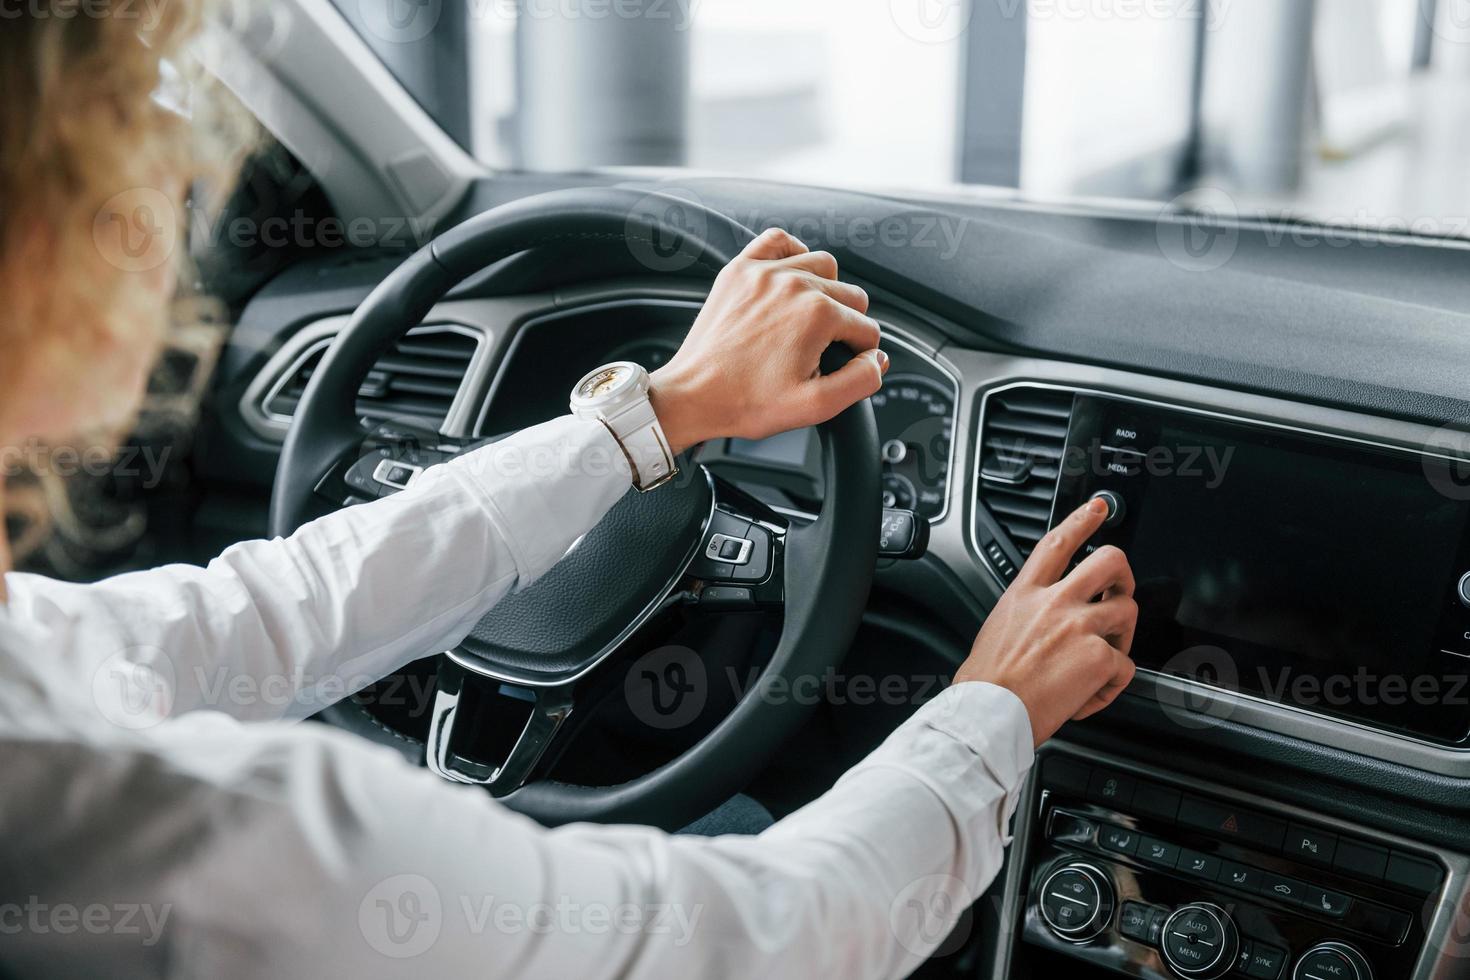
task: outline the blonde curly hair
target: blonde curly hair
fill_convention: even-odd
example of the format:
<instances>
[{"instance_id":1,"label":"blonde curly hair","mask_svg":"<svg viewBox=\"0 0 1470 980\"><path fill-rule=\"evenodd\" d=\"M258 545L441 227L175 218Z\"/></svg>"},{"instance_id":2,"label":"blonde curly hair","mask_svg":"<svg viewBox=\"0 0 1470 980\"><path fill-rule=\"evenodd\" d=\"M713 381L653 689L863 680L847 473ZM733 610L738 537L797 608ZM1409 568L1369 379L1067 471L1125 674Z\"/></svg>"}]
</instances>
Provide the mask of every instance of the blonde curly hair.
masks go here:
<instances>
[{"instance_id":1,"label":"blonde curly hair","mask_svg":"<svg viewBox=\"0 0 1470 980\"><path fill-rule=\"evenodd\" d=\"M14 437L27 412L37 419L65 397L70 415L100 429L124 426L140 395L137 375L109 365L152 361L166 334L176 281L187 282L184 196L206 185L223 190L257 137L251 120L193 60L187 47L208 19L224 12L213 0L165 0L153 5L130 0L31 0L24 4L0 0L0 175L0 379L0 432Z\"/></svg>"}]
</instances>

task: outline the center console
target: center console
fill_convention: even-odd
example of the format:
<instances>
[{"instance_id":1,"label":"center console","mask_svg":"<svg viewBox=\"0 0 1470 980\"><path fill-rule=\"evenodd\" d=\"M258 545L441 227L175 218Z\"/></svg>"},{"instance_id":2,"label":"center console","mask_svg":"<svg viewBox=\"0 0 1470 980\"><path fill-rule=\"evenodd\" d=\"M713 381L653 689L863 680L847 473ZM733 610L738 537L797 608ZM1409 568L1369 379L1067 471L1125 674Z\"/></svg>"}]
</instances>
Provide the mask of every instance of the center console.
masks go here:
<instances>
[{"instance_id":1,"label":"center console","mask_svg":"<svg viewBox=\"0 0 1470 980\"><path fill-rule=\"evenodd\" d=\"M1000 976L1057 976L1050 962L1074 962L1069 976L1119 974L1153 980L1216 980L1230 976L1271 980L1366 980L1438 975L1419 971L1436 944L1449 872L1444 856L1359 828L1319 819L1258 799L1243 801L1226 790L1209 790L1130 764L1059 748L1041 759L1012 859L1010 899L1018 942L1013 961Z\"/></svg>"}]
</instances>

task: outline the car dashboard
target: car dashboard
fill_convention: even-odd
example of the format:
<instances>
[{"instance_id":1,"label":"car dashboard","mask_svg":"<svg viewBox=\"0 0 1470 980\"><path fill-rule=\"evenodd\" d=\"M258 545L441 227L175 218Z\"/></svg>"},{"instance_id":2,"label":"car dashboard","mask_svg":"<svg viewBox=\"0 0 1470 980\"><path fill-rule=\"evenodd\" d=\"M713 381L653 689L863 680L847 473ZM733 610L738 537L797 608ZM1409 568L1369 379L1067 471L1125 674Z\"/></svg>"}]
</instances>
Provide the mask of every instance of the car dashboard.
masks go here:
<instances>
[{"instance_id":1,"label":"car dashboard","mask_svg":"<svg viewBox=\"0 0 1470 980\"><path fill-rule=\"evenodd\" d=\"M1272 390L1009 345L968 342L953 304L931 304L857 261L855 278L869 288L893 368L873 406L880 433L883 506L912 510L931 526L927 554L917 563L880 563L874 592L971 636L1057 517L1099 493L1112 494L1117 517L1088 548L1114 542L1140 557L1138 679L1114 708L1043 748L1018 814L985 960L989 977L1097 976L1367 980L1372 976L1443 980L1461 970L1470 878L1470 526L1463 446L1429 421ZM613 359L663 365L699 312L704 286L629 275L520 295L459 296L443 303L388 354L358 392L363 420L424 419L457 438L494 439L566 412L565 392L587 369ZM248 483L268 472L314 364L351 313L338 296L316 303L254 303L224 360L214 453L203 464L224 479ZM723 439L699 448L697 461L795 521L819 511L824 490L812 431L755 441ZM1330 690L1340 675L1358 685Z\"/></svg>"}]
</instances>

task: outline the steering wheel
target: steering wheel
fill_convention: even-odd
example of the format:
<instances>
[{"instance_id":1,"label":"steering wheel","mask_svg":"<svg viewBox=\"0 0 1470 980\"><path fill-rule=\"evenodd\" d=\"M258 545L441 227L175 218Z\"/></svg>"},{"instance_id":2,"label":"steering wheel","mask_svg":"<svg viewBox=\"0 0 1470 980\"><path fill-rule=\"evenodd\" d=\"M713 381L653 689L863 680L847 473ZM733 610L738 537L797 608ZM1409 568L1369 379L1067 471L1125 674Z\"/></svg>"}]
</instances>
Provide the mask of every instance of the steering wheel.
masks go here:
<instances>
[{"instance_id":1,"label":"steering wheel","mask_svg":"<svg viewBox=\"0 0 1470 980\"><path fill-rule=\"evenodd\" d=\"M501 601L457 648L438 657L438 681L423 762L448 779L483 785L503 803L550 826L573 821L632 822L677 829L740 791L799 729L810 707L786 693L797 678L820 676L841 663L860 621L875 566L880 517L879 456L874 412L864 401L819 428L826 496L814 522L790 522L682 458L683 478L649 493L629 492L589 534L541 580ZM355 411L356 392L375 362L459 282L499 261L539 247L614 243L671 260L663 267L718 272L753 236L749 230L716 212L676 197L618 188L587 188L553 192L517 201L478 215L435 239L403 263L370 294L332 344L300 399L276 472L270 516L271 534L286 536L326 507L343 505L341 476L360 461L366 433ZM784 617L779 642L758 679L723 719L692 747L650 772L615 786L575 786L547 778L545 762L585 688L640 628L680 604L696 604L714 616L773 609ZM478 676L535 696L524 725L505 759L473 759L455 725L466 712L460 698ZM394 735L362 722L365 709L349 697L324 713L325 719L388 743ZM665 662L652 669L673 668L686 694L701 665ZM433 574L433 569L405 569L405 574Z\"/></svg>"}]
</instances>

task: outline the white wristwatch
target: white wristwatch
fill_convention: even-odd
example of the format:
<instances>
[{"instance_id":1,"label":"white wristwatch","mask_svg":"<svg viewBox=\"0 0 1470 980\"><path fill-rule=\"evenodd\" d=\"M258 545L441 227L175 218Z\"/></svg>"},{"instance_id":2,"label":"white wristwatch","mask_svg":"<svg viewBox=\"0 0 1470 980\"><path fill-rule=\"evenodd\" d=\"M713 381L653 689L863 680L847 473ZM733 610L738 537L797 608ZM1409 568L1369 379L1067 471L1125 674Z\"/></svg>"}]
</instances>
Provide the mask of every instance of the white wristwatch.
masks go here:
<instances>
[{"instance_id":1,"label":"white wristwatch","mask_svg":"<svg viewBox=\"0 0 1470 980\"><path fill-rule=\"evenodd\" d=\"M602 421L625 452L633 472L633 482L638 491L647 492L671 480L678 472L674 455L653 409L649 396L650 380L648 372L638 364L630 362L614 362L595 369L583 377L573 389L570 400L571 412L579 418Z\"/></svg>"}]
</instances>

